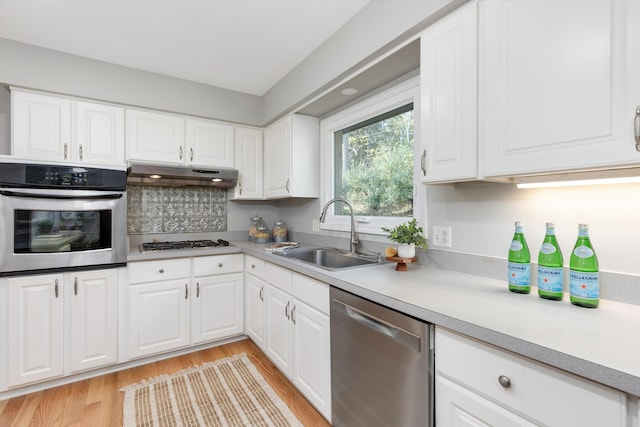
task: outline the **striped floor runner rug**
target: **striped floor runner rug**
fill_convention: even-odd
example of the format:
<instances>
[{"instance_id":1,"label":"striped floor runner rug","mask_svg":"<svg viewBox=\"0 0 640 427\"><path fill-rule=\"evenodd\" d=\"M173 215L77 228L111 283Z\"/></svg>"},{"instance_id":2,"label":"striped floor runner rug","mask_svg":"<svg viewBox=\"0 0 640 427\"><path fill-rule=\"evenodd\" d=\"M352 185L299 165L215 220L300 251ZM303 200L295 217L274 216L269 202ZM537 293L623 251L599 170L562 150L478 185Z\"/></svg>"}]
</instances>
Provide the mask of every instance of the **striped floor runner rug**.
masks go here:
<instances>
[{"instance_id":1,"label":"striped floor runner rug","mask_svg":"<svg viewBox=\"0 0 640 427\"><path fill-rule=\"evenodd\" d=\"M302 427L301 423L260 374L244 353L187 369L169 376L161 376L122 388L125 393L123 404L123 423L124 427L205 426L247 426Z\"/></svg>"}]
</instances>

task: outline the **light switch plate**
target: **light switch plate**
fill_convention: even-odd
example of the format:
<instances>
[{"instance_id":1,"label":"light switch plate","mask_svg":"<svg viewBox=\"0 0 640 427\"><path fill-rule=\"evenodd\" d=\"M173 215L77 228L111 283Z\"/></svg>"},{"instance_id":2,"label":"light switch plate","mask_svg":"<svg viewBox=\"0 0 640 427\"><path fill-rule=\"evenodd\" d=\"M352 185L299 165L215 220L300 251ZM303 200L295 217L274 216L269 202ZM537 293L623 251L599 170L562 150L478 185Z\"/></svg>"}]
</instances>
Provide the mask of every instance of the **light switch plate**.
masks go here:
<instances>
[{"instance_id":1,"label":"light switch plate","mask_svg":"<svg viewBox=\"0 0 640 427\"><path fill-rule=\"evenodd\" d=\"M433 229L433 242L432 242L434 246L446 247L451 248L451 227L441 226L434 226Z\"/></svg>"}]
</instances>

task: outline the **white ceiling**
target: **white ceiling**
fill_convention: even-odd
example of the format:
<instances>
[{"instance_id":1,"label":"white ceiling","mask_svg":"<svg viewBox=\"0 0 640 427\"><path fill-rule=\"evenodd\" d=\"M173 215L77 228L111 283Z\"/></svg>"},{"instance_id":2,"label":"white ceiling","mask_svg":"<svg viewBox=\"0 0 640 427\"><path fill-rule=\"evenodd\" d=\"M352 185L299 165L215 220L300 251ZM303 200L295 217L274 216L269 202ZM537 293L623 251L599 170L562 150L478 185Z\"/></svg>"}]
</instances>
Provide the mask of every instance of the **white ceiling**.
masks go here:
<instances>
[{"instance_id":1,"label":"white ceiling","mask_svg":"<svg viewBox=\"0 0 640 427\"><path fill-rule=\"evenodd\" d=\"M260 96L265 93L368 3L370 0L0 0L0 37L130 67Z\"/></svg>"}]
</instances>

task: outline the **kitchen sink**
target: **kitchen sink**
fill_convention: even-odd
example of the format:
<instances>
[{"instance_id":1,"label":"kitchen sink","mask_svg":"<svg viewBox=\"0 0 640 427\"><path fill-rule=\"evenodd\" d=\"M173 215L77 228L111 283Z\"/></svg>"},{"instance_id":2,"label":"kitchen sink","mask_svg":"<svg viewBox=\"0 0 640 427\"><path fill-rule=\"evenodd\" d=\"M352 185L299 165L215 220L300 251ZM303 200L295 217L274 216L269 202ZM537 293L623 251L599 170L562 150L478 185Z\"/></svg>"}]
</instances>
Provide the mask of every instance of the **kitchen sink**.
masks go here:
<instances>
[{"instance_id":1,"label":"kitchen sink","mask_svg":"<svg viewBox=\"0 0 640 427\"><path fill-rule=\"evenodd\" d=\"M351 252L333 248L315 248L313 249L297 249L281 252L276 252L276 254L282 256L302 262L311 264L324 269L333 271L380 264L381 260L378 256L373 255L355 254Z\"/></svg>"}]
</instances>

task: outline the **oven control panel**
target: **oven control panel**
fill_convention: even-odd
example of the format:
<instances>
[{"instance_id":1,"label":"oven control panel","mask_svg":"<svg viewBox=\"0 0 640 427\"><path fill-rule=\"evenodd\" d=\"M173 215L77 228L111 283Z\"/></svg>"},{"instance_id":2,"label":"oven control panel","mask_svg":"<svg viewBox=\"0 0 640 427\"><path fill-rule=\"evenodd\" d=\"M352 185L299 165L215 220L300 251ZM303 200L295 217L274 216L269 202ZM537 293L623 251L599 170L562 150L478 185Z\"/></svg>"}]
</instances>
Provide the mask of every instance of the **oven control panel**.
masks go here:
<instances>
[{"instance_id":1,"label":"oven control panel","mask_svg":"<svg viewBox=\"0 0 640 427\"><path fill-rule=\"evenodd\" d=\"M81 189L98 189L121 190L126 188L126 171L86 167L80 166L13 163L0 164L0 185L11 187L56 188Z\"/></svg>"}]
</instances>

